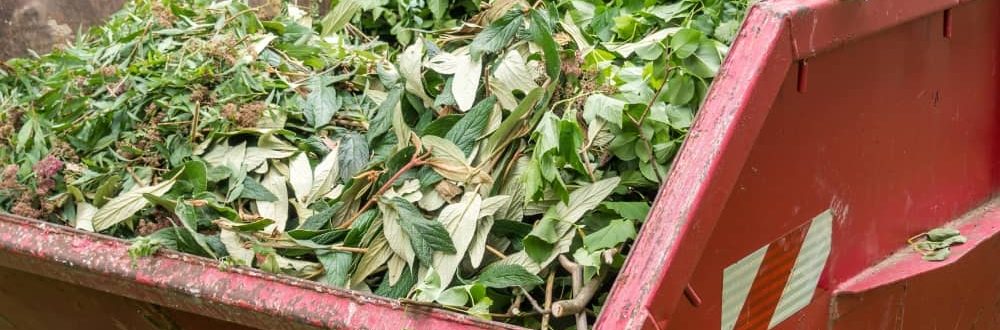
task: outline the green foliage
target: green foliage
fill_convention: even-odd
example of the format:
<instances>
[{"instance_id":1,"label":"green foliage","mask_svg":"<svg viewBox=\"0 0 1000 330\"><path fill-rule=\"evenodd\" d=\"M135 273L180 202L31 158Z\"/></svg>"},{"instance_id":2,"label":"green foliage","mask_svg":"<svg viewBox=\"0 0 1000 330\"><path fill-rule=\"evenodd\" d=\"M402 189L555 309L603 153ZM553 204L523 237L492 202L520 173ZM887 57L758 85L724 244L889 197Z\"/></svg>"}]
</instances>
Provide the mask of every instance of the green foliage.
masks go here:
<instances>
[{"instance_id":1,"label":"green foliage","mask_svg":"<svg viewBox=\"0 0 1000 330\"><path fill-rule=\"evenodd\" d=\"M617 270L650 210L650 204L737 32L748 4L744 0L567 2L339 0L324 16L286 4L279 13L266 15L240 1L157 0L133 1L101 27L94 28L70 46L33 59L14 59L0 66L0 209L134 240L128 254L136 258L171 249L345 288L367 289L384 296L437 304L485 318L505 311L515 295L541 297L544 273L555 272L555 300L572 299L568 273L554 261L560 256L580 266L586 279ZM961 240L954 235L924 245L936 254ZM538 315L518 315L503 320L537 326Z\"/></svg>"}]
</instances>

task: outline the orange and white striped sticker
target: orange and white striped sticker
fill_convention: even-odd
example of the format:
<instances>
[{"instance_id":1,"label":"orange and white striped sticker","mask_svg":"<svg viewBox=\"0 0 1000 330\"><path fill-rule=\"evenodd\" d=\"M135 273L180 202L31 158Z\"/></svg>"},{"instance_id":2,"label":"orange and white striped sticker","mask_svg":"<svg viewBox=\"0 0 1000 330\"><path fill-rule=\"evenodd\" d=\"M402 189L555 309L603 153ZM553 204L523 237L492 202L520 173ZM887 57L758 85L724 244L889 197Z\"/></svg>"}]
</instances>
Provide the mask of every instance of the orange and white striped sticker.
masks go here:
<instances>
[{"instance_id":1,"label":"orange and white striped sticker","mask_svg":"<svg viewBox=\"0 0 1000 330\"><path fill-rule=\"evenodd\" d=\"M809 223L764 246L726 268L723 275L722 330L763 330L772 328L809 304L812 299L820 277L830 253L833 213L828 210L813 218Z\"/></svg>"}]
</instances>

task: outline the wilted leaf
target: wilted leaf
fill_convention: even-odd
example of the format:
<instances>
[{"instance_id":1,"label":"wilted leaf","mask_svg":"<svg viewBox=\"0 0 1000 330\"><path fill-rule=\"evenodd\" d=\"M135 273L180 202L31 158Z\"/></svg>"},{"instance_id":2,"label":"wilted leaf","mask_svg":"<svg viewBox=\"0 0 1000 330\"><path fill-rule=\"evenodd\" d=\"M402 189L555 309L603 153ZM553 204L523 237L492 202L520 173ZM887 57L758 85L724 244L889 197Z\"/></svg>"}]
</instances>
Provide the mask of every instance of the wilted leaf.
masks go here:
<instances>
[{"instance_id":1,"label":"wilted leaf","mask_svg":"<svg viewBox=\"0 0 1000 330\"><path fill-rule=\"evenodd\" d=\"M440 252L434 253L432 266L438 271L441 278L441 283L445 286L450 284L460 263L464 258L475 233L483 200L476 192L467 192L459 202L447 206L442 209L437 219L447 231L454 246L455 253L444 253Z\"/></svg>"},{"instance_id":2,"label":"wilted leaf","mask_svg":"<svg viewBox=\"0 0 1000 330\"><path fill-rule=\"evenodd\" d=\"M155 185L143 187L137 187L118 196L112 199L93 214L93 224L94 230L98 232L103 231L117 224L130 218L137 212L148 206L148 202L142 195L147 194L157 196L161 196L167 192L175 184L175 179L170 179Z\"/></svg>"}]
</instances>

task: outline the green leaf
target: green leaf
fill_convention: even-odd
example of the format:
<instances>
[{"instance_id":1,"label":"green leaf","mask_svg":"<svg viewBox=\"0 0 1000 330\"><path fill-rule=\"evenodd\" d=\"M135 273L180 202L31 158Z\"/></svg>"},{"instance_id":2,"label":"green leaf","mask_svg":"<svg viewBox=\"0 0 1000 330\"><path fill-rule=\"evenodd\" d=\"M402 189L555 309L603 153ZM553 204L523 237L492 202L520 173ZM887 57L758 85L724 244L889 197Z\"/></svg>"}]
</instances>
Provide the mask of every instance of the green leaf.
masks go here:
<instances>
[{"instance_id":1,"label":"green leaf","mask_svg":"<svg viewBox=\"0 0 1000 330\"><path fill-rule=\"evenodd\" d=\"M553 34L548 23L538 10L532 10L530 14L531 20L530 32L533 41L542 48L547 75L553 81L557 81L561 73L561 61L559 51L560 48L553 38Z\"/></svg>"},{"instance_id":2,"label":"green leaf","mask_svg":"<svg viewBox=\"0 0 1000 330\"><path fill-rule=\"evenodd\" d=\"M208 174L207 165L203 162L199 160L192 160L185 163L183 176L187 183L191 185L192 189L192 194L197 194L206 191L208 182Z\"/></svg>"},{"instance_id":3,"label":"green leaf","mask_svg":"<svg viewBox=\"0 0 1000 330\"><path fill-rule=\"evenodd\" d=\"M186 202L178 202L174 210L174 212L186 230L190 233L197 245L213 258L218 258L211 248L207 244L205 239L198 231L198 221L199 215L196 208Z\"/></svg>"},{"instance_id":4,"label":"green leaf","mask_svg":"<svg viewBox=\"0 0 1000 330\"><path fill-rule=\"evenodd\" d=\"M490 288L502 288L518 286L521 287L528 287L545 283L541 278L536 275L529 272L519 265L499 264L495 263L486 267L480 274L476 282Z\"/></svg>"},{"instance_id":5,"label":"green leaf","mask_svg":"<svg viewBox=\"0 0 1000 330\"><path fill-rule=\"evenodd\" d=\"M559 150L562 155L562 158L581 174L588 174L587 170L583 164L580 154L583 143L583 133L575 118L561 120L559 124Z\"/></svg>"},{"instance_id":6,"label":"green leaf","mask_svg":"<svg viewBox=\"0 0 1000 330\"><path fill-rule=\"evenodd\" d=\"M391 89L384 100L375 111L375 116L371 119L369 129L366 136L369 143L389 130L392 121L392 117L395 107L399 105L403 92L403 87L398 86Z\"/></svg>"},{"instance_id":7,"label":"green leaf","mask_svg":"<svg viewBox=\"0 0 1000 330\"><path fill-rule=\"evenodd\" d=\"M322 78L309 85L311 91L305 99L303 103L303 110L307 123L315 129L322 127L329 124L335 114L340 110L342 103L333 87L326 86Z\"/></svg>"},{"instance_id":8,"label":"green leaf","mask_svg":"<svg viewBox=\"0 0 1000 330\"><path fill-rule=\"evenodd\" d=\"M335 287L344 288L348 288L349 276L353 259L352 254L345 252L339 252L324 250L317 250L316 257L323 266L324 272L319 281Z\"/></svg>"},{"instance_id":9,"label":"green leaf","mask_svg":"<svg viewBox=\"0 0 1000 330\"><path fill-rule=\"evenodd\" d=\"M646 219L650 210L649 204L645 202L603 202L601 205L613 211L623 217L627 219L642 221Z\"/></svg>"},{"instance_id":10,"label":"green leaf","mask_svg":"<svg viewBox=\"0 0 1000 330\"><path fill-rule=\"evenodd\" d=\"M243 181L243 189L240 195L240 198L271 202L277 201L277 197L265 187L254 179L247 176Z\"/></svg>"},{"instance_id":11,"label":"green leaf","mask_svg":"<svg viewBox=\"0 0 1000 330\"><path fill-rule=\"evenodd\" d=\"M952 237L960 235L960 233L958 230L951 228L937 228L931 230L927 232L927 239L931 241L940 242Z\"/></svg>"},{"instance_id":12,"label":"green leaf","mask_svg":"<svg viewBox=\"0 0 1000 330\"><path fill-rule=\"evenodd\" d=\"M370 153L368 141L360 134L353 132L349 132L342 137L340 141L339 156L339 178L341 182L348 182L354 176L361 172L368 164Z\"/></svg>"},{"instance_id":13,"label":"green leaf","mask_svg":"<svg viewBox=\"0 0 1000 330\"><path fill-rule=\"evenodd\" d=\"M274 223L274 221L269 219L262 219L249 223L229 222L229 227L237 231L244 232L253 232L260 231L270 225Z\"/></svg>"},{"instance_id":14,"label":"green leaf","mask_svg":"<svg viewBox=\"0 0 1000 330\"><path fill-rule=\"evenodd\" d=\"M329 224L332 219L337 213L341 209L335 206L331 206L326 208L319 212L315 213L309 217L299 225L298 229L309 230L319 230Z\"/></svg>"},{"instance_id":15,"label":"green leaf","mask_svg":"<svg viewBox=\"0 0 1000 330\"><path fill-rule=\"evenodd\" d=\"M511 10L493 22L477 35L473 40L470 46L470 53L473 57L478 59L484 54L495 53L507 46L524 23L523 17L521 11L517 10Z\"/></svg>"},{"instance_id":16,"label":"green leaf","mask_svg":"<svg viewBox=\"0 0 1000 330\"><path fill-rule=\"evenodd\" d=\"M698 49L703 36L701 32L695 29L685 28L674 33L670 40L670 47L677 58L684 59L692 55Z\"/></svg>"},{"instance_id":17,"label":"green leaf","mask_svg":"<svg viewBox=\"0 0 1000 330\"><path fill-rule=\"evenodd\" d=\"M448 133L456 124L460 119L465 117L461 115L449 115L440 117L436 119L426 126L423 130L421 135L428 135L441 137L445 137Z\"/></svg>"},{"instance_id":18,"label":"green leaf","mask_svg":"<svg viewBox=\"0 0 1000 330\"><path fill-rule=\"evenodd\" d=\"M488 122L489 116L497 100L496 97L492 96L481 101L473 107L446 133L445 138L452 141L457 146L467 155L471 153L473 148L478 140L481 136Z\"/></svg>"},{"instance_id":19,"label":"green leaf","mask_svg":"<svg viewBox=\"0 0 1000 330\"><path fill-rule=\"evenodd\" d=\"M600 93L597 93L589 96L585 102L583 116L588 123L592 123L597 118L603 119L609 123L615 124L616 127L622 128L622 118L625 102L605 95Z\"/></svg>"},{"instance_id":20,"label":"green leaf","mask_svg":"<svg viewBox=\"0 0 1000 330\"><path fill-rule=\"evenodd\" d=\"M586 235L583 240L584 244L589 252L593 252L601 249L612 248L631 239L635 239L636 231L633 220L612 220L609 225L593 233Z\"/></svg>"},{"instance_id":21,"label":"green leaf","mask_svg":"<svg viewBox=\"0 0 1000 330\"><path fill-rule=\"evenodd\" d=\"M419 209L408 201L402 198L396 197L390 202L399 214L400 218L399 224L410 239L410 243L417 258L422 262L428 264L432 263L433 252L449 253L453 254L457 252L453 242L448 232L440 222L429 220L423 217Z\"/></svg>"},{"instance_id":22,"label":"green leaf","mask_svg":"<svg viewBox=\"0 0 1000 330\"><path fill-rule=\"evenodd\" d=\"M683 67L689 72L701 78L710 78L716 75L722 63L722 57L715 45L715 41L705 39L700 42L697 50L692 56L685 58L682 62Z\"/></svg>"},{"instance_id":23,"label":"green leaf","mask_svg":"<svg viewBox=\"0 0 1000 330\"><path fill-rule=\"evenodd\" d=\"M120 177L116 175L111 175L99 186L95 192L95 195L93 199L94 202L94 206L101 207L108 201L110 195L114 193L118 189L120 185Z\"/></svg>"},{"instance_id":24,"label":"green leaf","mask_svg":"<svg viewBox=\"0 0 1000 330\"><path fill-rule=\"evenodd\" d=\"M392 299L398 299L405 298L410 292L416 283L416 275L407 268L404 268L401 273L400 277L394 285L390 283L389 275L382 278L383 280L375 292L375 294Z\"/></svg>"},{"instance_id":25,"label":"green leaf","mask_svg":"<svg viewBox=\"0 0 1000 330\"><path fill-rule=\"evenodd\" d=\"M675 74L669 79L666 90L667 99L671 104L678 105L684 105L691 101L695 94L695 85L694 81L690 76L683 74Z\"/></svg>"}]
</instances>

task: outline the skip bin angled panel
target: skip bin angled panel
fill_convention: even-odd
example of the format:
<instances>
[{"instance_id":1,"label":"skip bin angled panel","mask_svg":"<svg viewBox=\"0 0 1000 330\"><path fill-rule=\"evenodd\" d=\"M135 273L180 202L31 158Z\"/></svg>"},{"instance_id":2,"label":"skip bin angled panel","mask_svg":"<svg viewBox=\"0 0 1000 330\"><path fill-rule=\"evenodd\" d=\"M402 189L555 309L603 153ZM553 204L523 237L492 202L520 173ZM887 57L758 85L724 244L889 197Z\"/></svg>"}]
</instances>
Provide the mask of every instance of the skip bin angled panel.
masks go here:
<instances>
[{"instance_id":1,"label":"skip bin angled panel","mask_svg":"<svg viewBox=\"0 0 1000 330\"><path fill-rule=\"evenodd\" d=\"M931 13L918 19L845 44L808 59L807 90L799 92L799 70L790 70L747 160L690 282L704 303L696 308L681 298L668 326L672 329L718 329L722 318L723 270L759 248L790 232L824 210L834 210L832 249L811 304L773 328L778 329L810 329L826 327L829 317L830 290L904 246L908 237L956 218L997 192L998 155L995 151L1000 143L1000 118L996 107L998 96L997 56L1000 33L995 22L1000 1L980 0L952 8L953 37L944 38L942 13Z\"/></svg>"},{"instance_id":2,"label":"skip bin angled panel","mask_svg":"<svg viewBox=\"0 0 1000 330\"><path fill-rule=\"evenodd\" d=\"M792 56L785 17L763 9L759 5L750 9L745 22L690 132L684 147L674 164L669 178L661 189L648 220L644 225L623 269L619 275L595 326L599 329L654 328L662 326L677 303L689 275L697 261L720 210L718 205L724 202L748 152L771 103L792 60ZM675 265L668 272L665 265ZM655 304L656 310L648 309L651 304Z\"/></svg>"}]
</instances>

